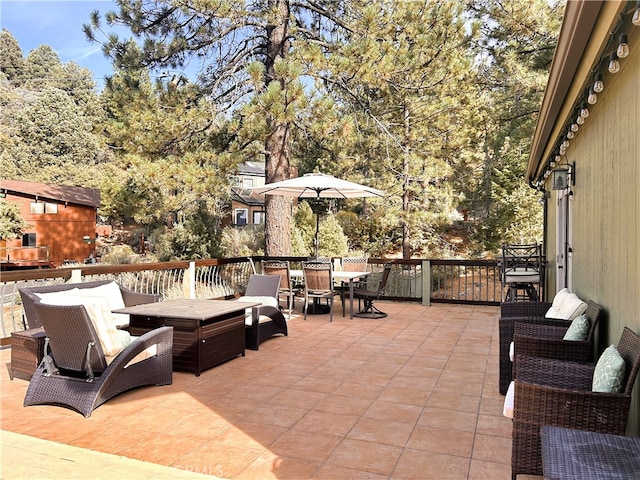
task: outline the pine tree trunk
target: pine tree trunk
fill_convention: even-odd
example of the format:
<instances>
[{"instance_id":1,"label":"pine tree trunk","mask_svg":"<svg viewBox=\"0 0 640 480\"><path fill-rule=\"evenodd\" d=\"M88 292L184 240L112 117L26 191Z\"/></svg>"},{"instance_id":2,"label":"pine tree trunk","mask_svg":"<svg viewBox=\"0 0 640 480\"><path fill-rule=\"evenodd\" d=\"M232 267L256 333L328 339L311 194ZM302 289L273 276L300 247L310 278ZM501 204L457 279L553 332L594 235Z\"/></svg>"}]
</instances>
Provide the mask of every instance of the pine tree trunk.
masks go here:
<instances>
[{"instance_id":1,"label":"pine tree trunk","mask_svg":"<svg viewBox=\"0 0 640 480\"><path fill-rule=\"evenodd\" d=\"M290 255L291 247L291 199L267 194L265 204L266 219L265 228L265 238L266 256L283 256ZM266 158L265 167L266 173L266 184L288 179L290 170L290 144L289 125L287 121L275 118L267 119L271 134L265 141ZM285 58L289 49L288 33L289 9L289 0L270 0L269 5L276 14L272 25L267 26L268 41L265 68L267 85L271 82L276 81L274 65L277 58ZM283 81L280 88L286 88Z\"/></svg>"}]
</instances>

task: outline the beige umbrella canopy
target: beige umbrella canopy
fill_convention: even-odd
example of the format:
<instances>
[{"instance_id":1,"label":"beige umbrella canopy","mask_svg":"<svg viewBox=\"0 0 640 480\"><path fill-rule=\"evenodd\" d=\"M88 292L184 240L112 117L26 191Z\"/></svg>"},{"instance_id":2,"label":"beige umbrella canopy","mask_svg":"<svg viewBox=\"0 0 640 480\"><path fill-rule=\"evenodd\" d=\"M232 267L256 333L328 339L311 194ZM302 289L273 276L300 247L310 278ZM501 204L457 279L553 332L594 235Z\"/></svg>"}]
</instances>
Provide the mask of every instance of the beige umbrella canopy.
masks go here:
<instances>
[{"instance_id":1,"label":"beige umbrella canopy","mask_svg":"<svg viewBox=\"0 0 640 480\"><path fill-rule=\"evenodd\" d=\"M277 195L295 197L302 199L337 198L339 199L369 197L383 197L385 192L374 188L337 178L327 174L319 173L309 173L300 177L264 185L263 187L252 188L252 192L268 195ZM318 247L319 215L316 213L316 229L315 236L316 258L318 255Z\"/></svg>"}]
</instances>

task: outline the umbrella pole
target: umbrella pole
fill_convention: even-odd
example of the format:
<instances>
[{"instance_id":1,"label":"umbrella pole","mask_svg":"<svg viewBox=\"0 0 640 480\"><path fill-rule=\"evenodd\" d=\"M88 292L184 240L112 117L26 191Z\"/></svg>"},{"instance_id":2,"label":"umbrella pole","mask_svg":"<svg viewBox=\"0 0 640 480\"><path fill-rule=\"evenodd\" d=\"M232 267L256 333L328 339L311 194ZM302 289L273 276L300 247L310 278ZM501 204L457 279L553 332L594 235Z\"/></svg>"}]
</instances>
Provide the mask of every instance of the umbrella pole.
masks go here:
<instances>
[{"instance_id":1,"label":"umbrella pole","mask_svg":"<svg viewBox=\"0 0 640 480\"><path fill-rule=\"evenodd\" d=\"M318 259L319 249L319 242L318 238L319 230L319 213L320 212L316 211L316 223L315 242L315 246L316 260Z\"/></svg>"}]
</instances>

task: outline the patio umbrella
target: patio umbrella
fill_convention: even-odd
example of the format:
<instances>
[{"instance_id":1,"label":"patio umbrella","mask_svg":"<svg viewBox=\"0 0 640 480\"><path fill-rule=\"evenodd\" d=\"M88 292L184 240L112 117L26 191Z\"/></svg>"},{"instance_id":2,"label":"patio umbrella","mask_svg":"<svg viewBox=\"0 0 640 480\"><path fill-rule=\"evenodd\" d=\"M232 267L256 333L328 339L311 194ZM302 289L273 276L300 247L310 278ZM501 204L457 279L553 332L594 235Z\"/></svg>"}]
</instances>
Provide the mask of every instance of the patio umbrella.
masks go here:
<instances>
[{"instance_id":1,"label":"patio umbrella","mask_svg":"<svg viewBox=\"0 0 640 480\"><path fill-rule=\"evenodd\" d=\"M293 197L301 199L339 198L338 199L369 197L383 197L385 192L374 188L337 178L327 174L319 173L309 173L299 177L264 185L263 187L253 188L252 191L258 193L268 195L277 195ZM315 238L316 258L318 255L318 250L319 214L316 212L316 227Z\"/></svg>"}]
</instances>

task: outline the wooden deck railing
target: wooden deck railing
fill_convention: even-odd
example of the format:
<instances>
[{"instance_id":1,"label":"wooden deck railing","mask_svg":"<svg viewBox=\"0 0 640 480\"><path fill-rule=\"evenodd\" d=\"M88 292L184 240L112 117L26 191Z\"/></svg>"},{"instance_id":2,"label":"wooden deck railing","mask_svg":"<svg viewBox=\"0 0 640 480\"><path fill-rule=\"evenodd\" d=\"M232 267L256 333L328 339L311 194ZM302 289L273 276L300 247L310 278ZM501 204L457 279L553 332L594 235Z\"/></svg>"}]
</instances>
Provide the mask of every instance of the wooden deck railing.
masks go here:
<instances>
[{"instance_id":1,"label":"wooden deck railing","mask_svg":"<svg viewBox=\"0 0 640 480\"><path fill-rule=\"evenodd\" d=\"M206 298L231 296L243 291L248 277L254 270L261 271L260 261L265 257L237 258L114 265L81 265L65 268L11 271L3 272L0 281L0 297L3 301L0 316L2 344L6 344L11 332L25 328L18 289L32 285L112 279L131 289L139 292L159 294L163 300L171 298ZM494 260L433 260L369 259L369 269L372 273L368 278L368 282L377 282L386 262L393 263L383 298L388 300L421 302L425 304L436 302L495 305L499 304L502 292L498 262ZM302 257L270 257L289 260L294 268L301 268Z\"/></svg>"}]
</instances>

